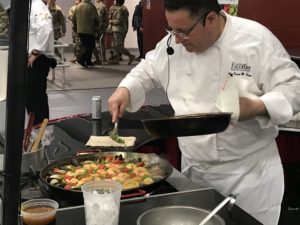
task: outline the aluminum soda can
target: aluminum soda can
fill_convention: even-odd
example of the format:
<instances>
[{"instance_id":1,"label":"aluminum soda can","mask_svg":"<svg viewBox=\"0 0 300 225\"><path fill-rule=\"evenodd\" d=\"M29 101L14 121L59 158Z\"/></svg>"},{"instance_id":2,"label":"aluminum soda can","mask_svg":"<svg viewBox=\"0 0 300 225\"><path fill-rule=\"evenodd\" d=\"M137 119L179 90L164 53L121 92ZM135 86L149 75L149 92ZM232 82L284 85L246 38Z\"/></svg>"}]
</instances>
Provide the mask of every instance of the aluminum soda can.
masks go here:
<instances>
[{"instance_id":1,"label":"aluminum soda can","mask_svg":"<svg viewBox=\"0 0 300 225\"><path fill-rule=\"evenodd\" d=\"M101 97L99 96L93 96L92 99L92 119L100 119L102 118L101 111Z\"/></svg>"},{"instance_id":2,"label":"aluminum soda can","mask_svg":"<svg viewBox=\"0 0 300 225\"><path fill-rule=\"evenodd\" d=\"M98 119L98 120L93 119L92 122L92 135L97 136L101 136L102 130L102 121Z\"/></svg>"}]
</instances>

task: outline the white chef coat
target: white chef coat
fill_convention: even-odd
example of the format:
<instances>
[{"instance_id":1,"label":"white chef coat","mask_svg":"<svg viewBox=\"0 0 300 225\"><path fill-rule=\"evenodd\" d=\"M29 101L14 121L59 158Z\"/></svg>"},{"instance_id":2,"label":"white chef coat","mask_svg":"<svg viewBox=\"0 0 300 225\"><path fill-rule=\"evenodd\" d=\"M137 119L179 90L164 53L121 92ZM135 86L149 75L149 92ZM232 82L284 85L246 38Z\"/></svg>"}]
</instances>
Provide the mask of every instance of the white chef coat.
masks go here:
<instances>
[{"instance_id":1,"label":"white chef coat","mask_svg":"<svg viewBox=\"0 0 300 225\"><path fill-rule=\"evenodd\" d=\"M264 103L268 111L270 118L260 117L243 122L239 122L222 133L200 136L182 137L178 138L183 158L182 164L184 173L197 182L203 182L219 191L224 195L237 194L237 204L265 224L275 225L278 220L283 191L283 172L275 140L278 133L277 125L289 121L295 113L300 112L300 71L276 37L266 28L255 22L226 14L227 21L223 33L214 45L202 53L188 53L181 44L170 43L174 50L174 55L168 56L166 52L168 35L158 43L155 49L146 55L146 59L141 61L126 77L119 86L128 88L130 92L130 101L128 110L134 111L141 107L145 100L145 93L156 86L161 87L165 90L176 115L213 112L218 111L215 105L218 96L228 76L233 76L237 79L245 79L249 82L248 92L259 97ZM261 199L259 203L255 203L255 199ZM249 187L246 192L245 187Z\"/></svg>"},{"instance_id":2,"label":"white chef coat","mask_svg":"<svg viewBox=\"0 0 300 225\"><path fill-rule=\"evenodd\" d=\"M52 21L52 17L50 12L48 8L42 0L32 0L30 15L29 36L29 43L28 50L29 54L33 49L35 49L39 51L43 54L49 57L53 56L54 54L54 38Z\"/></svg>"}]
</instances>

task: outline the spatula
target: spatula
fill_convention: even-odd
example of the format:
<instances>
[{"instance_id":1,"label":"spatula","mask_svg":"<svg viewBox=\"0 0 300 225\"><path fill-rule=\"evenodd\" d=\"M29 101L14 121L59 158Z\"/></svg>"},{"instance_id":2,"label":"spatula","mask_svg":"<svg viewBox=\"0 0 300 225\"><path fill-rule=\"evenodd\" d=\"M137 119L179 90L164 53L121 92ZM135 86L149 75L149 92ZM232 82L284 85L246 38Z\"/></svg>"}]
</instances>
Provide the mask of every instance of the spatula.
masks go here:
<instances>
[{"instance_id":1,"label":"spatula","mask_svg":"<svg viewBox=\"0 0 300 225\"><path fill-rule=\"evenodd\" d=\"M112 131L111 132L110 136L118 136L118 120L114 123L114 127Z\"/></svg>"},{"instance_id":2,"label":"spatula","mask_svg":"<svg viewBox=\"0 0 300 225\"><path fill-rule=\"evenodd\" d=\"M48 119L46 118L45 118L42 123L37 135L34 141L33 145L31 149L31 152L35 152L37 150L41 140L43 136L45 130L48 123Z\"/></svg>"},{"instance_id":3,"label":"spatula","mask_svg":"<svg viewBox=\"0 0 300 225\"><path fill-rule=\"evenodd\" d=\"M199 225L203 225L207 223L223 206L228 202L230 201L231 205L233 205L235 203L236 197L232 195L231 195L226 198L213 210L201 221Z\"/></svg>"}]
</instances>

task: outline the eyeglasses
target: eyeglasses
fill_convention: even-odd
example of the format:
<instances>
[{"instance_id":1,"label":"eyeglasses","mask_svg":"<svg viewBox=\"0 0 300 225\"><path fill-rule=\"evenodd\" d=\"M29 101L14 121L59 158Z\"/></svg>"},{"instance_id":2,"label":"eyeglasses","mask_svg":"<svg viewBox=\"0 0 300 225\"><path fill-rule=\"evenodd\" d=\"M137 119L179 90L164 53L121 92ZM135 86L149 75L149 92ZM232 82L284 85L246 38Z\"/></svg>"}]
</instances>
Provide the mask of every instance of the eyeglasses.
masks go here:
<instances>
[{"instance_id":1,"label":"eyeglasses","mask_svg":"<svg viewBox=\"0 0 300 225\"><path fill-rule=\"evenodd\" d=\"M168 29L167 28L167 32L168 32L174 36L178 37L185 40L189 39L189 35L196 26L200 20L204 18L205 20L205 18L209 12L207 12L197 19L197 20L193 25L193 26L186 31L179 30L173 29L172 30ZM205 24L204 21L203 24Z\"/></svg>"}]
</instances>

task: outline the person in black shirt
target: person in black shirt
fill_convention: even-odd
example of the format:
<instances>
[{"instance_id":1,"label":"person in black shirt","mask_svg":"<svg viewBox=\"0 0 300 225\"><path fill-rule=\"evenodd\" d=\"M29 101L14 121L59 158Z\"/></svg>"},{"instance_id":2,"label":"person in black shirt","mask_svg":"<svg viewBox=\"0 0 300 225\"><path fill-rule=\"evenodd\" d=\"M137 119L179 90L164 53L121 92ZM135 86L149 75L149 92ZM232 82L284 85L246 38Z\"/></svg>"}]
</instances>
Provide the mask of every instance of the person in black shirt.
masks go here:
<instances>
[{"instance_id":1,"label":"person in black shirt","mask_svg":"<svg viewBox=\"0 0 300 225\"><path fill-rule=\"evenodd\" d=\"M133 30L137 32L137 39L139 51L140 56L136 59L139 59L144 58L143 43L143 7L142 2L141 0L137 6L136 4L135 10L133 15L132 24Z\"/></svg>"}]
</instances>

